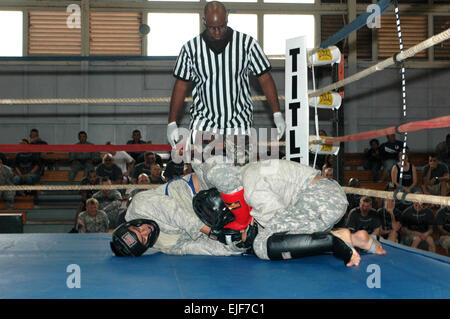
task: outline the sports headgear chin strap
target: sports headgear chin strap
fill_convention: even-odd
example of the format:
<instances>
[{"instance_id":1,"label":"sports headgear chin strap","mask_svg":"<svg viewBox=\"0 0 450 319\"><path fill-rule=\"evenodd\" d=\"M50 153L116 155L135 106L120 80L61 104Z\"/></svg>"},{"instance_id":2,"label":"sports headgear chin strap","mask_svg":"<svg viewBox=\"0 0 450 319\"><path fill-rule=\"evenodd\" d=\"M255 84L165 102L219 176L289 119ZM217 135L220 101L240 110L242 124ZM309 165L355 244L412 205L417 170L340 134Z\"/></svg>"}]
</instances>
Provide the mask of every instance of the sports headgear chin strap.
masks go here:
<instances>
[{"instance_id":1,"label":"sports headgear chin strap","mask_svg":"<svg viewBox=\"0 0 450 319\"><path fill-rule=\"evenodd\" d=\"M131 221L123 223L117 227L114 231L112 235L112 241L110 242L110 246L115 255L120 257L127 256L132 256L136 257L140 256L149 248L153 246L157 239L159 235L159 227L156 222L152 220L144 219L136 219ZM140 242L135 232L132 231L128 228L131 226L139 227L145 224L148 225L150 233L149 234L145 245Z\"/></svg>"}]
</instances>

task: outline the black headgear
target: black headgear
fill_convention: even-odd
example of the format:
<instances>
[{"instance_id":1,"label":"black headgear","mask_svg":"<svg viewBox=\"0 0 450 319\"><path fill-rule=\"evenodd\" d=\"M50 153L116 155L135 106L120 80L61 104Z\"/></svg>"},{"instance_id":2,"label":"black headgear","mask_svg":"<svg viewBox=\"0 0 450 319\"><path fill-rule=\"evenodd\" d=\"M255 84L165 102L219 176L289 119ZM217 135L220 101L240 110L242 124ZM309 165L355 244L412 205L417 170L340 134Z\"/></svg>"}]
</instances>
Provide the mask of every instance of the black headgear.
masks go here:
<instances>
[{"instance_id":1,"label":"black headgear","mask_svg":"<svg viewBox=\"0 0 450 319\"><path fill-rule=\"evenodd\" d=\"M115 255L120 257L127 256L133 256L135 257L140 256L149 248L153 246L157 239L159 235L159 227L156 222L152 220L144 219L136 219L131 221L123 223L117 227L114 231L112 235L112 241L110 242L110 246ZM129 230L130 225L131 226L139 227L145 224L148 225L150 230L146 244L144 245L139 241L137 236L134 231Z\"/></svg>"}]
</instances>

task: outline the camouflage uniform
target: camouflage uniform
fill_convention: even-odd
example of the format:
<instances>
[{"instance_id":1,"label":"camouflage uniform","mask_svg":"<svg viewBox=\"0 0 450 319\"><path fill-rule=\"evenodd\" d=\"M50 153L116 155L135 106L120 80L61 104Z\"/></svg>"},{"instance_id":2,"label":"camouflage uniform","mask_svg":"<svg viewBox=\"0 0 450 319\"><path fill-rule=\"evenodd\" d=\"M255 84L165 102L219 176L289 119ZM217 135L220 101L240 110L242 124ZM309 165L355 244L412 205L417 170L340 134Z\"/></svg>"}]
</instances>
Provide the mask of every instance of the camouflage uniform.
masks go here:
<instances>
[{"instance_id":1,"label":"camouflage uniform","mask_svg":"<svg viewBox=\"0 0 450 319\"><path fill-rule=\"evenodd\" d=\"M13 185L12 179L14 175L11 168L3 164L1 169L0 167L0 185ZM13 208L15 195L15 191L0 191L0 199L4 200L6 202L7 208Z\"/></svg>"},{"instance_id":2,"label":"camouflage uniform","mask_svg":"<svg viewBox=\"0 0 450 319\"><path fill-rule=\"evenodd\" d=\"M245 199L252 208L251 214L259 224L258 235L252 245L257 256L263 259L268 259L266 246L268 238L274 233L283 232L302 234L310 234L317 232L330 231L333 227L344 215L348 204L345 193L336 181L327 179L322 179L310 185L311 181L321 172L306 165L284 160L268 160L251 163L241 168L222 161L218 158L213 158L200 165L192 165L205 187L215 187L223 193L232 193L244 187L245 193Z\"/></svg>"},{"instance_id":3,"label":"camouflage uniform","mask_svg":"<svg viewBox=\"0 0 450 319\"><path fill-rule=\"evenodd\" d=\"M243 249L236 248L234 244L226 246L219 242L210 239L199 230L205 225L199 219L195 213L192 206L192 200L194 196L193 190L187 183L192 175L187 175L182 178L173 180L169 184L165 184L155 189L140 192L134 196L125 216L125 220L128 221L141 218L154 220L159 226L160 232L158 239L153 247L167 254L183 255L187 254L196 255L214 255L221 256L238 255L242 253Z\"/></svg>"},{"instance_id":4,"label":"camouflage uniform","mask_svg":"<svg viewBox=\"0 0 450 319\"><path fill-rule=\"evenodd\" d=\"M102 210L98 210L96 215L95 217L91 217L88 213L89 212L85 211L81 212L78 218L82 221L85 227L86 231L86 233L93 233L108 232L109 228L109 222L107 214L103 211Z\"/></svg>"}]
</instances>

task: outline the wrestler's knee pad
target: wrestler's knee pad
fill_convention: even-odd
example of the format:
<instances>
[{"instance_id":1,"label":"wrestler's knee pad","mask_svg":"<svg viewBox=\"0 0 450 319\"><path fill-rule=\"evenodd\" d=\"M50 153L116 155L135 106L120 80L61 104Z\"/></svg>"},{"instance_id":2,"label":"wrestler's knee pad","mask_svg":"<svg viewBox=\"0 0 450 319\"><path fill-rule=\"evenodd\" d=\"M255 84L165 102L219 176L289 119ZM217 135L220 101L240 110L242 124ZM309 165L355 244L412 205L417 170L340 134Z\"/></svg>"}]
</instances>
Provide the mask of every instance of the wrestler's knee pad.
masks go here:
<instances>
[{"instance_id":1,"label":"wrestler's knee pad","mask_svg":"<svg viewBox=\"0 0 450 319\"><path fill-rule=\"evenodd\" d=\"M333 253L337 258L342 259L346 264L350 259L353 252L347 244L337 237L329 233L297 234L278 233L271 236L267 241L267 249L269 260L275 260L292 259L317 255L325 253Z\"/></svg>"}]
</instances>

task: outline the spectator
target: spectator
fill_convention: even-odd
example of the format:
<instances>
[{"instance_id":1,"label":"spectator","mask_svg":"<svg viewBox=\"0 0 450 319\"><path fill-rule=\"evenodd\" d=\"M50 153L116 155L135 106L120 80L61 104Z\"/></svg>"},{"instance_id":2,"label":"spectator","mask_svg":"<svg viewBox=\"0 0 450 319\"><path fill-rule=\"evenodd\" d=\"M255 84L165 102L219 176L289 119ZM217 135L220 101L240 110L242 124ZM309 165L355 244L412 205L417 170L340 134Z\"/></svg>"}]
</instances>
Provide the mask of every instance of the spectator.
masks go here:
<instances>
[{"instance_id":1,"label":"spectator","mask_svg":"<svg viewBox=\"0 0 450 319\"><path fill-rule=\"evenodd\" d=\"M441 162L442 163L447 165L447 167L450 167L450 134L448 134L447 133L446 140L438 144L436 148L436 151L438 158Z\"/></svg>"},{"instance_id":2,"label":"spectator","mask_svg":"<svg viewBox=\"0 0 450 319\"><path fill-rule=\"evenodd\" d=\"M447 183L449 179L449 171L448 166L440 162L436 154L430 154L429 157L428 164L424 167L423 172L423 178L422 189L425 195L435 195L446 196L447 192Z\"/></svg>"},{"instance_id":3,"label":"spectator","mask_svg":"<svg viewBox=\"0 0 450 319\"><path fill-rule=\"evenodd\" d=\"M178 163L173 162L175 161L169 161L167 164L163 174L164 177L166 182L167 182L176 177L179 177L184 175L184 162Z\"/></svg>"},{"instance_id":4,"label":"spectator","mask_svg":"<svg viewBox=\"0 0 450 319\"><path fill-rule=\"evenodd\" d=\"M13 179L14 175L12 169L8 166L4 164L3 165L3 160L1 156L0 159L0 185L13 185ZM0 191L0 197L5 203L7 209L13 209L14 205L15 191Z\"/></svg>"},{"instance_id":5,"label":"spectator","mask_svg":"<svg viewBox=\"0 0 450 319\"><path fill-rule=\"evenodd\" d=\"M29 134L29 144L42 145L47 145L48 143L40 138L38 129L32 128Z\"/></svg>"},{"instance_id":6,"label":"spectator","mask_svg":"<svg viewBox=\"0 0 450 319\"><path fill-rule=\"evenodd\" d=\"M396 208L394 199L384 199L383 203L383 207L378 209L377 211L381 224L380 235L384 238L394 242L398 242L399 236L399 230L401 229L401 225L400 220L402 211ZM393 183L389 183L386 188L386 191L394 191L395 187Z\"/></svg>"},{"instance_id":7,"label":"spectator","mask_svg":"<svg viewBox=\"0 0 450 319\"><path fill-rule=\"evenodd\" d=\"M151 152L154 154L155 158L155 162L161 166L162 168L163 166L163 162L161 156L154 152ZM137 163L140 163L144 162L145 158L144 160L145 153L143 152L138 156ZM152 144L152 141L149 141L145 144Z\"/></svg>"},{"instance_id":8,"label":"spectator","mask_svg":"<svg viewBox=\"0 0 450 319\"><path fill-rule=\"evenodd\" d=\"M370 142L370 149L365 148L364 153L364 155L367 161L365 162L364 167L365 169L373 171L372 172L372 177L374 182L377 182L378 180L379 171L382 165L381 155L380 154L379 143L378 139L372 139Z\"/></svg>"},{"instance_id":9,"label":"spectator","mask_svg":"<svg viewBox=\"0 0 450 319\"><path fill-rule=\"evenodd\" d=\"M423 242L428 244L428 250L435 253L435 245L434 240L431 235L433 231L434 217L433 211L428 208L424 208L422 204L418 202L414 202L412 206L408 207L402 214L401 219L402 226L401 230L402 234L402 238L401 242L402 244L416 248Z\"/></svg>"},{"instance_id":10,"label":"spectator","mask_svg":"<svg viewBox=\"0 0 450 319\"><path fill-rule=\"evenodd\" d=\"M347 200L349 203L348 208L348 212L352 210L353 208L358 207L359 207L361 198L363 196L356 194L348 194L350 193L346 194ZM356 188L360 188L360 183L358 179L356 178L350 178L348 183L348 187ZM378 205L375 199L376 198L372 198L372 206L375 210L378 206Z\"/></svg>"},{"instance_id":11,"label":"spectator","mask_svg":"<svg viewBox=\"0 0 450 319\"><path fill-rule=\"evenodd\" d=\"M156 158L154 153L149 151L148 150L145 154L144 158L144 162L137 164L134 168L131 178L133 184L136 184L138 176L142 173L146 173L149 177L151 174L150 169L152 164L156 163Z\"/></svg>"},{"instance_id":12,"label":"spectator","mask_svg":"<svg viewBox=\"0 0 450 319\"><path fill-rule=\"evenodd\" d=\"M125 216L127 209L127 208L131 202L133 197L140 192L147 190L145 189L141 189L137 188L132 190L127 190L126 198L127 196L127 198L125 206L122 205L118 216L116 225L119 225L125 222ZM138 177L137 185L142 185L144 184L147 185L151 184L150 179L147 174L143 173L141 173Z\"/></svg>"},{"instance_id":13,"label":"spectator","mask_svg":"<svg viewBox=\"0 0 450 319\"><path fill-rule=\"evenodd\" d=\"M89 199L93 197L93 195L98 191L94 189L90 190L81 190L80 193L82 200L79 205L76 215L75 220L75 224L74 228L70 231L70 233L74 233L78 232L77 227L78 217L81 212L86 210L86 201ZM91 170L87 172L87 176L86 176L82 179L80 184L83 185L99 185L100 181L98 176L97 175L95 170Z\"/></svg>"},{"instance_id":14,"label":"spectator","mask_svg":"<svg viewBox=\"0 0 450 319\"><path fill-rule=\"evenodd\" d=\"M400 185L400 174L402 162L402 152L400 152L398 156L399 160L397 164L392 167L391 176L393 184L398 188L403 188L405 191L411 193L420 190L416 188L417 184L417 172L414 164L409 161L409 151L405 151L404 164L402 179L402 183Z\"/></svg>"},{"instance_id":15,"label":"spectator","mask_svg":"<svg viewBox=\"0 0 450 319\"><path fill-rule=\"evenodd\" d=\"M348 203L349 203L348 208L347 210L350 211L354 208L359 207L360 199L361 199L361 195L347 193L346 195ZM348 187L355 188L360 188L360 183L358 179L356 178L350 178L348 182Z\"/></svg>"},{"instance_id":16,"label":"spectator","mask_svg":"<svg viewBox=\"0 0 450 319\"><path fill-rule=\"evenodd\" d=\"M117 166L121 169L123 178L123 183L127 184L131 182L130 176L136 162L133 157L128 154L127 152L123 151L114 151L110 153L113 156L114 162ZM111 141L106 143L108 145L112 145Z\"/></svg>"},{"instance_id":17,"label":"spectator","mask_svg":"<svg viewBox=\"0 0 450 319\"><path fill-rule=\"evenodd\" d=\"M445 249L446 253L450 256L450 206L446 206L439 209L436 214L436 222L440 237L439 238L439 242L441 246Z\"/></svg>"},{"instance_id":18,"label":"spectator","mask_svg":"<svg viewBox=\"0 0 450 319\"><path fill-rule=\"evenodd\" d=\"M93 198L91 198L86 201L86 211L81 212L78 218L78 223L77 228L79 233L97 233L108 232L109 228L109 223L107 214L103 211L99 209L99 204L97 200Z\"/></svg>"},{"instance_id":19,"label":"spectator","mask_svg":"<svg viewBox=\"0 0 450 319\"><path fill-rule=\"evenodd\" d=\"M142 138L140 130L135 129L132 133L132 139L128 141L127 140L127 144L146 144L145 141L142 140ZM139 155L143 154L145 152L129 152L129 155L137 162L135 163L139 163L138 159Z\"/></svg>"},{"instance_id":20,"label":"spectator","mask_svg":"<svg viewBox=\"0 0 450 319\"><path fill-rule=\"evenodd\" d=\"M106 189L96 192L93 196L99 203L99 209L103 210L107 214L109 221L109 225L111 228L115 228L120 206L122 201L122 195L118 190L114 189ZM107 177L102 177L99 185L112 185L111 180Z\"/></svg>"},{"instance_id":21,"label":"spectator","mask_svg":"<svg viewBox=\"0 0 450 319\"><path fill-rule=\"evenodd\" d=\"M330 168L326 168L324 172L324 175L323 175L325 178L332 179L334 178L334 171L332 167L328 167Z\"/></svg>"},{"instance_id":22,"label":"spectator","mask_svg":"<svg viewBox=\"0 0 450 319\"><path fill-rule=\"evenodd\" d=\"M334 164L335 160L334 155L330 154L326 154L324 160L324 164L323 164L321 169L322 171L322 176L325 176L325 172L327 168L334 168Z\"/></svg>"},{"instance_id":23,"label":"spectator","mask_svg":"<svg viewBox=\"0 0 450 319\"><path fill-rule=\"evenodd\" d=\"M160 165L156 163L152 164L151 163L150 174L150 183L153 184L165 184L165 182L161 175L162 171Z\"/></svg>"},{"instance_id":24,"label":"spectator","mask_svg":"<svg viewBox=\"0 0 450 319\"><path fill-rule=\"evenodd\" d=\"M347 220L346 227L349 228L352 233L361 230L366 230L369 234L380 235L381 226L381 222L377 213L375 209L372 208L372 198L365 196L361 197L359 207L354 208L350 212Z\"/></svg>"},{"instance_id":25,"label":"spectator","mask_svg":"<svg viewBox=\"0 0 450 319\"><path fill-rule=\"evenodd\" d=\"M379 146L380 151L380 155L383 163L383 174L382 181L388 181L389 179L392 168L398 161L398 153L402 151L403 147L403 142L396 140L395 134L386 135L387 141Z\"/></svg>"},{"instance_id":26,"label":"spectator","mask_svg":"<svg viewBox=\"0 0 450 319\"><path fill-rule=\"evenodd\" d=\"M102 163L97 167L96 171L97 175L101 178L104 177L108 177L112 182L112 184L122 184L122 170L114 163L114 159L112 154L108 153L106 153L103 158Z\"/></svg>"},{"instance_id":27,"label":"spectator","mask_svg":"<svg viewBox=\"0 0 450 319\"><path fill-rule=\"evenodd\" d=\"M94 164L99 158L99 153L95 152L79 152L73 153L72 151L69 155L69 160L71 163L71 169L69 175L69 183L73 183L74 180L77 174L80 170L84 170L84 176L86 176L87 172L94 169ZM87 133L83 131L79 131L78 136L79 142L74 145L82 145L93 144L87 141Z\"/></svg>"},{"instance_id":28,"label":"spectator","mask_svg":"<svg viewBox=\"0 0 450 319\"><path fill-rule=\"evenodd\" d=\"M14 185L24 185L22 184L30 185L34 185L40 181L41 175L41 159L39 153L18 153L16 154L14 171L15 175L13 178ZM28 140L22 138L20 144L29 144ZM23 195L23 192L18 192Z\"/></svg>"}]
</instances>

